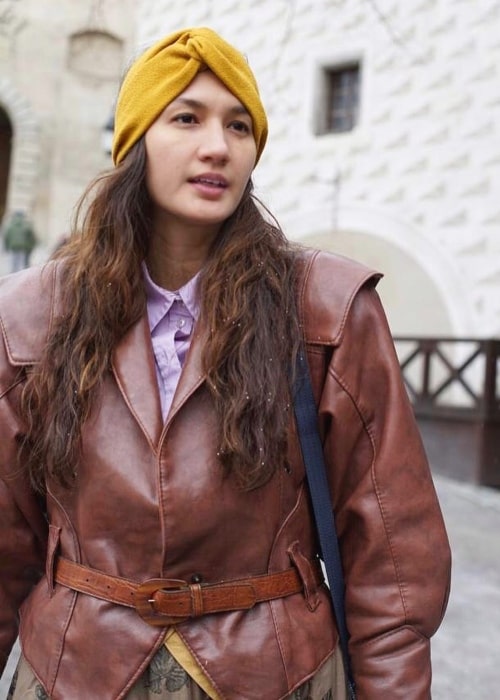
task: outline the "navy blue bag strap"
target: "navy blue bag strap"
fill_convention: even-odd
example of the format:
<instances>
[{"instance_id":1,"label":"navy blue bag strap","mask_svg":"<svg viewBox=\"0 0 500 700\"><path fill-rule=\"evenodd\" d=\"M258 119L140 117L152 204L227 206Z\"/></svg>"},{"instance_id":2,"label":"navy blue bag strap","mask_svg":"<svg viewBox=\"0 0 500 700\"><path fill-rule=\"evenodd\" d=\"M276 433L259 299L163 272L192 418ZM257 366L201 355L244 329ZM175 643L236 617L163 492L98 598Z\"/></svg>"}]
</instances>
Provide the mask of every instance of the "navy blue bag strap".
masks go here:
<instances>
[{"instance_id":1,"label":"navy blue bag strap","mask_svg":"<svg viewBox=\"0 0 500 700\"><path fill-rule=\"evenodd\" d=\"M324 460L323 450L317 424L317 411L313 393L305 351L301 349L297 357L294 393L294 408L303 458L305 463L307 477L322 557L326 572L336 619L346 675L349 700L355 700L355 690L348 650L348 634L345 615L345 603L344 596L345 586L334 516L329 494L329 488Z\"/></svg>"}]
</instances>

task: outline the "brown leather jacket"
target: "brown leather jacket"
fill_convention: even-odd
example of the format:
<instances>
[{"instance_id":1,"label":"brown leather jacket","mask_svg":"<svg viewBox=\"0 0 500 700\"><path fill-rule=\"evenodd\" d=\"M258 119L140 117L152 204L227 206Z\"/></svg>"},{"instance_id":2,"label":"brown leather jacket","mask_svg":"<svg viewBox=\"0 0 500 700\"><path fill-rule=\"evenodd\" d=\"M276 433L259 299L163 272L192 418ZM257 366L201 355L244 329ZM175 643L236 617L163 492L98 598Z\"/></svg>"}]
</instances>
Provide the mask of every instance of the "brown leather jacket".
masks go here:
<instances>
[{"instance_id":1,"label":"brown leather jacket","mask_svg":"<svg viewBox=\"0 0 500 700\"><path fill-rule=\"evenodd\" d=\"M157 576L189 580L195 573L212 582L287 569L294 557L314 557L316 549L299 447L291 425L290 470L277 473L266 486L244 494L221 475L216 454L214 417L200 362L204 330L197 331L165 426L162 420L147 318L137 323L118 346L96 409L83 434L84 459L75 493L49 484L46 525L43 509L15 467L18 435L22 432L18 409L25 368L36 362L60 297L57 284L57 266L50 262L43 273L33 268L0 281L0 315L3 338L0 349L0 660L4 662L16 637L20 606L20 636L26 658L54 700L122 699L163 641L164 630L147 625L136 612L53 583L54 557L59 554L107 573L138 581ZM347 587L346 604L352 659L359 699L423 700L430 697L429 639L441 622L449 592L450 554L442 517L379 299L374 289L378 276L363 266L329 254L307 254L300 301L340 537ZM313 674L335 647L337 636L326 591L321 588L316 603L302 593L260 604L249 611L213 614L180 624L178 630L224 699L275 700L284 697Z\"/></svg>"}]
</instances>

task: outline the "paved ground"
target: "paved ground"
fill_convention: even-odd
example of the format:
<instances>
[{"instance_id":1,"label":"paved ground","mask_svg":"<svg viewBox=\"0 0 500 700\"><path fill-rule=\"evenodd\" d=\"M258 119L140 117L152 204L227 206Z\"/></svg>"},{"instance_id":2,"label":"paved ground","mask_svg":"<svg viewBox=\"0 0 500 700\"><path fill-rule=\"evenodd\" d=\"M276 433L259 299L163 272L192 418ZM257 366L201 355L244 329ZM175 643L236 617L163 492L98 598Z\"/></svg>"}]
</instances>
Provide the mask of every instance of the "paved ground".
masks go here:
<instances>
[{"instance_id":1,"label":"paved ground","mask_svg":"<svg viewBox=\"0 0 500 700\"><path fill-rule=\"evenodd\" d=\"M436 482L449 533L453 552L453 569L452 588L448 610L443 624L436 636L433 648L434 672L433 700L494 700L500 697L500 492L440 479Z\"/></svg>"},{"instance_id":2,"label":"paved ground","mask_svg":"<svg viewBox=\"0 0 500 700\"><path fill-rule=\"evenodd\" d=\"M500 696L500 492L455 482L438 476L436 483L448 529L454 555L453 582L449 605L445 621L435 637L433 647L434 680L432 700L494 700ZM5 700L9 682L16 660L17 650L11 657L8 667L0 682L0 699Z\"/></svg>"}]
</instances>

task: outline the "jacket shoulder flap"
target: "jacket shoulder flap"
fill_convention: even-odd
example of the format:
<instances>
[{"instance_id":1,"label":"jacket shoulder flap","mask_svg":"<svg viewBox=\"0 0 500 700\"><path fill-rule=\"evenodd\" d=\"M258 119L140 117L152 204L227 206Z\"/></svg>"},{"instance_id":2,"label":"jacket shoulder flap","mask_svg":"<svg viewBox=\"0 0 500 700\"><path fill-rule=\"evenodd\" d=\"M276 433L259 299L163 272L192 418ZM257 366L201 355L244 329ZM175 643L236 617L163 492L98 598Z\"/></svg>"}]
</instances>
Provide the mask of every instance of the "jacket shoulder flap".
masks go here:
<instances>
[{"instance_id":1,"label":"jacket shoulder flap","mask_svg":"<svg viewBox=\"0 0 500 700\"><path fill-rule=\"evenodd\" d=\"M23 365L34 364L39 360L41 352L49 331L54 313L57 272L58 265L52 261L42 266L35 266L19 272L8 275L0 279L0 325L8 357L12 365Z\"/></svg>"},{"instance_id":2,"label":"jacket shoulder flap","mask_svg":"<svg viewBox=\"0 0 500 700\"><path fill-rule=\"evenodd\" d=\"M366 284L376 285L383 275L360 263L345 257L319 250L305 249L302 254L303 270L299 296L299 311L304 330L306 342L310 344L335 346L340 344L346 320L352 303L358 291Z\"/></svg>"}]
</instances>

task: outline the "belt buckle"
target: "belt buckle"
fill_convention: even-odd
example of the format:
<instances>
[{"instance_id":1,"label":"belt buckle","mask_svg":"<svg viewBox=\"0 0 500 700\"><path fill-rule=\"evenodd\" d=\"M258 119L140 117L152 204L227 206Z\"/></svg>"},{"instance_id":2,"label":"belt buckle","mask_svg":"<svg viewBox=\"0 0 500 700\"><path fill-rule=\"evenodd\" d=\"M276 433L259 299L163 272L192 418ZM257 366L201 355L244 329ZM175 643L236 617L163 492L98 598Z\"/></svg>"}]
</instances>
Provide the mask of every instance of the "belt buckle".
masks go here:
<instances>
[{"instance_id":1,"label":"belt buckle","mask_svg":"<svg viewBox=\"0 0 500 700\"><path fill-rule=\"evenodd\" d=\"M155 627L164 627L179 624L189 619L192 615L178 614L180 615L165 614L156 610L155 607L156 601L154 597L155 593L162 591L168 594L169 591L189 592L189 585L185 580L171 579L159 579L148 579L138 586L134 594L135 604L135 608L140 617L148 624Z\"/></svg>"}]
</instances>

